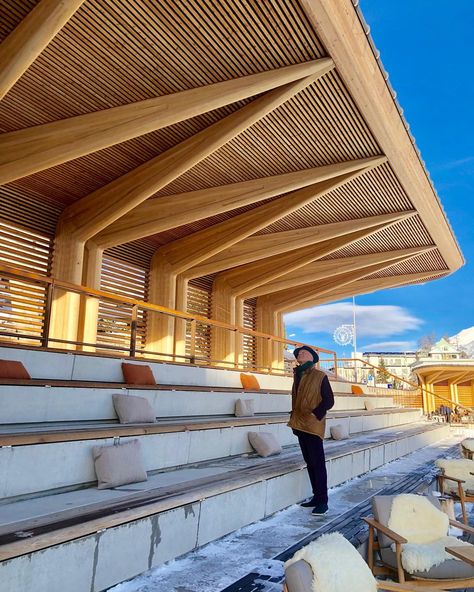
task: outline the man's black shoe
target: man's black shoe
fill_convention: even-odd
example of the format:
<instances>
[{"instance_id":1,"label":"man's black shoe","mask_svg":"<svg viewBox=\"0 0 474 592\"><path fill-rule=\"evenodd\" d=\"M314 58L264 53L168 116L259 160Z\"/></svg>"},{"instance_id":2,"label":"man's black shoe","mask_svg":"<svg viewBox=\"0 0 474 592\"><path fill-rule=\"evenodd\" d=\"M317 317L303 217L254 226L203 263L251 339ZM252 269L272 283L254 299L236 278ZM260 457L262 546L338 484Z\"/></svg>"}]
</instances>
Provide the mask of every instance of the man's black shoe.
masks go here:
<instances>
[{"instance_id":1,"label":"man's black shoe","mask_svg":"<svg viewBox=\"0 0 474 592\"><path fill-rule=\"evenodd\" d=\"M318 504L313 504L314 506L312 513L314 515L324 515L328 510L328 504L326 503L316 503Z\"/></svg>"},{"instance_id":2,"label":"man's black shoe","mask_svg":"<svg viewBox=\"0 0 474 592\"><path fill-rule=\"evenodd\" d=\"M301 503L300 506L303 507L307 508L308 507L314 507L318 504L317 503L314 499L314 497L306 501Z\"/></svg>"}]
</instances>

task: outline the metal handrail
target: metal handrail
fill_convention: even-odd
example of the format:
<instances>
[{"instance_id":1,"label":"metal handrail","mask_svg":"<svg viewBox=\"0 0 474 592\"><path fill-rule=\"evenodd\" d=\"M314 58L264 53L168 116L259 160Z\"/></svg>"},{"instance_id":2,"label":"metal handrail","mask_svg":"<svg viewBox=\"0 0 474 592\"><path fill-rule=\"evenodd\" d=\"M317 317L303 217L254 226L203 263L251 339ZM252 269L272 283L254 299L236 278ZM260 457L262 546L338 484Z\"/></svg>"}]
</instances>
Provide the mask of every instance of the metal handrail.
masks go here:
<instances>
[{"instance_id":1,"label":"metal handrail","mask_svg":"<svg viewBox=\"0 0 474 592\"><path fill-rule=\"evenodd\" d=\"M413 390L419 390L428 394L434 396L450 405L454 405L469 412L474 412L474 409L455 402L427 388L421 384L419 384L392 373L385 368L379 367L359 358L337 358L337 362L359 362L377 371L382 370L392 377L396 379L397 381L405 383L413 387Z\"/></svg>"},{"instance_id":2,"label":"metal handrail","mask_svg":"<svg viewBox=\"0 0 474 592\"><path fill-rule=\"evenodd\" d=\"M71 345L102 348L120 351L127 351L131 357L135 357L137 353L146 353L174 358L188 358L195 362L198 358L196 354L196 324L200 323L212 327L229 330L241 336L245 335L267 340L269 352L274 344L289 345L299 347L307 344L274 335L219 321L205 317L169 308L144 301L60 280L55 278L21 270L5 265L0 265L0 275L26 280L46 286L45 313L41 341L44 348L51 342ZM81 295L131 306L130 333L130 343L128 348L98 343L91 343L75 340L63 340L49 337L49 330L54 292L59 289ZM191 326L191 352L189 356L185 356L163 352L156 352L137 350L136 342L137 338L137 318L139 309L162 314L190 322ZM337 372L336 352L331 350L311 345L317 352L330 355L334 364L335 372ZM39 339L29 334L0 332L0 335L29 339ZM241 367L236 359L233 363L227 361L219 360L208 360L212 362L230 364L237 368ZM271 373L275 370L281 374L281 369L260 366L260 368Z\"/></svg>"}]
</instances>

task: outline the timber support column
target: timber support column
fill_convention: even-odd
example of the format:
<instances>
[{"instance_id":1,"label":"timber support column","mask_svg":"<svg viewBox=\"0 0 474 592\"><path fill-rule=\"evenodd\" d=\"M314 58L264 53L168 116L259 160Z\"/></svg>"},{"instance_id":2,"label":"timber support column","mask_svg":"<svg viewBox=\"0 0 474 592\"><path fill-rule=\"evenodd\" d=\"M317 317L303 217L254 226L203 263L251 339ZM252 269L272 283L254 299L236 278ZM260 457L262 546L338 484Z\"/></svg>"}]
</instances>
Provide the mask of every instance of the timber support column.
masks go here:
<instances>
[{"instance_id":1,"label":"timber support column","mask_svg":"<svg viewBox=\"0 0 474 592\"><path fill-rule=\"evenodd\" d=\"M453 406L457 405L459 402L458 390L456 381L450 380L448 380L450 395L451 402L453 403Z\"/></svg>"},{"instance_id":2,"label":"timber support column","mask_svg":"<svg viewBox=\"0 0 474 592\"><path fill-rule=\"evenodd\" d=\"M174 352L177 357L177 361L186 361L184 357L186 354L186 332L187 324L186 320L175 318L174 337ZM188 285L189 279L182 275L178 275L176 282L176 298L175 307L177 311L187 312L188 304Z\"/></svg>"},{"instance_id":3,"label":"timber support column","mask_svg":"<svg viewBox=\"0 0 474 592\"><path fill-rule=\"evenodd\" d=\"M237 360L240 367L244 367L244 335L240 333L236 333L234 341L234 359ZM235 301L235 323L237 326L244 327L244 299L236 296Z\"/></svg>"},{"instance_id":4,"label":"timber support column","mask_svg":"<svg viewBox=\"0 0 474 592\"><path fill-rule=\"evenodd\" d=\"M98 316L100 299L89 296L82 296L80 302L80 311L78 329L78 341L90 344L95 344L97 340ZM83 278L81 283L85 286L99 290L101 286L101 274L103 254L103 250L90 240L85 244L84 257ZM95 351L96 348L92 345L84 345L79 348L84 351Z\"/></svg>"},{"instance_id":5,"label":"timber support column","mask_svg":"<svg viewBox=\"0 0 474 592\"><path fill-rule=\"evenodd\" d=\"M257 299L256 315L257 319L257 331L273 335L278 334L278 324L277 313L268 301L264 296ZM274 354L275 348L272 346L271 351L266 339L258 338L257 341L257 364L261 370L273 368L278 364Z\"/></svg>"},{"instance_id":6,"label":"timber support column","mask_svg":"<svg viewBox=\"0 0 474 592\"><path fill-rule=\"evenodd\" d=\"M228 367L235 367L235 362L239 360L239 354L235 347L237 338L233 331L224 328L212 327L211 332L211 358L216 364ZM231 290L226 281L216 278L213 284L212 297L211 318L215 320L234 325L236 324L236 298L232 295Z\"/></svg>"},{"instance_id":7,"label":"timber support column","mask_svg":"<svg viewBox=\"0 0 474 592\"><path fill-rule=\"evenodd\" d=\"M281 370L285 370L285 359L284 355L285 349L286 344L280 343L276 343L274 349L276 350L275 355L276 363L276 367ZM278 337L285 338L286 336L285 326L283 318L283 313L279 312L277 314L277 332L276 334Z\"/></svg>"},{"instance_id":8,"label":"timber support column","mask_svg":"<svg viewBox=\"0 0 474 592\"><path fill-rule=\"evenodd\" d=\"M75 349L76 345L61 342L66 341L75 342L78 338L78 325L80 310L80 302L81 298L79 294L57 288L54 292L52 304L50 329L49 334L50 346L71 349ZM55 279L76 284L82 284L82 278L85 242L66 230L61 228L61 223L55 239L52 274Z\"/></svg>"},{"instance_id":9,"label":"timber support column","mask_svg":"<svg viewBox=\"0 0 474 592\"><path fill-rule=\"evenodd\" d=\"M152 259L150 269L149 302L155 304L169 308L175 309L176 295L176 284L177 276L161 252L157 250ZM173 361L174 353L174 333L175 317L160 313L148 311L146 341L146 349L162 354L168 354L159 357L165 361Z\"/></svg>"},{"instance_id":10,"label":"timber support column","mask_svg":"<svg viewBox=\"0 0 474 592\"><path fill-rule=\"evenodd\" d=\"M426 390L427 389L427 385L424 377L420 375L419 374L420 388L421 388L422 400L423 414L428 414L429 413L428 394Z\"/></svg>"}]
</instances>

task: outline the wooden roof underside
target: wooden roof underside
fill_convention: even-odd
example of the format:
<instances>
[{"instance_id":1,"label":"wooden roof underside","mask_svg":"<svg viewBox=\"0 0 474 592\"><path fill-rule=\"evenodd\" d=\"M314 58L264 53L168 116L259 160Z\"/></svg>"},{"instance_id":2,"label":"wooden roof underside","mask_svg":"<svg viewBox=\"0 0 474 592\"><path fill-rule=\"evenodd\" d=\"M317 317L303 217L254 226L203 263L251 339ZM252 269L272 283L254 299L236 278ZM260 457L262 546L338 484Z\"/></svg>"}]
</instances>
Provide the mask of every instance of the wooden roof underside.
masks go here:
<instances>
[{"instance_id":1,"label":"wooden roof underside","mask_svg":"<svg viewBox=\"0 0 474 592\"><path fill-rule=\"evenodd\" d=\"M336 3L332 0L253 1L223 0L211 3L197 0L133 3L123 0L86 0L73 16L0 102L0 130L5 133L122 105L322 58L329 55L319 38L330 30L316 31L310 4L316 12ZM151 199L337 163L383 155L385 138L375 137L342 76L336 55L331 54L337 67L312 84L156 193ZM1 215L52 232L63 209L253 101L253 96L240 101L15 180L0 188ZM365 279L394 277L393 286L401 275L433 272L422 281L454 271L463 261L451 231L421 166L416 172L430 200L430 214L415 215L327 255L324 260L426 246L438 247L369 275ZM417 210L419 195L407 192L400 180L400 171L389 160L255 233L261 235L391 213ZM278 196L202 219L114 248L114 252L140 252L145 260L159 247L278 198ZM0 7L0 41L8 36L37 3L27 0L2 0ZM350 1L344 0L345 10L354 11ZM363 36L362 30L354 30L354 36Z\"/></svg>"}]
</instances>

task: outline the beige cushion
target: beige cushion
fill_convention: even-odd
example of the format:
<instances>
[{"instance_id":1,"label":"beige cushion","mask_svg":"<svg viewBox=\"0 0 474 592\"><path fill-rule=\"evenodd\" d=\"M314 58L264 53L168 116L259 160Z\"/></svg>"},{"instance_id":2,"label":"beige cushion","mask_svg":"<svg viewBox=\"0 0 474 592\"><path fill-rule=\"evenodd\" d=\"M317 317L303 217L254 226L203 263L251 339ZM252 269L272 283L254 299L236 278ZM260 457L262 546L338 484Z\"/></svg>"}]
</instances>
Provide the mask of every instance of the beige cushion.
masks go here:
<instances>
[{"instance_id":1,"label":"beige cushion","mask_svg":"<svg viewBox=\"0 0 474 592\"><path fill-rule=\"evenodd\" d=\"M463 561L459 561L453 558L454 559L448 559L426 571L415 571L411 574L416 577L427 579L457 579L470 578L474 577L474 567ZM383 561L390 566L397 568L397 562L396 553L389 547L380 549L380 553Z\"/></svg>"},{"instance_id":2,"label":"beige cushion","mask_svg":"<svg viewBox=\"0 0 474 592\"><path fill-rule=\"evenodd\" d=\"M370 399L365 399L367 400L364 400L365 409L368 411L372 411L376 409L377 408L376 405L375 401L374 401Z\"/></svg>"},{"instance_id":3,"label":"beige cushion","mask_svg":"<svg viewBox=\"0 0 474 592\"><path fill-rule=\"evenodd\" d=\"M127 484L146 481L147 477L142 458L139 441L136 439L123 444L107 446L99 446L93 447L93 456L98 483L98 489L103 489L112 488Z\"/></svg>"},{"instance_id":4,"label":"beige cushion","mask_svg":"<svg viewBox=\"0 0 474 592\"><path fill-rule=\"evenodd\" d=\"M120 424L139 423L152 423L156 421L155 412L147 398L142 397L118 394L114 394L112 397L115 410L119 418Z\"/></svg>"},{"instance_id":5,"label":"beige cushion","mask_svg":"<svg viewBox=\"0 0 474 592\"><path fill-rule=\"evenodd\" d=\"M330 432L332 439L337 440L349 439L349 434L347 426L342 424L338 424L330 427Z\"/></svg>"},{"instance_id":6,"label":"beige cushion","mask_svg":"<svg viewBox=\"0 0 474 592\"><path fill-rule=\"evenodd\" d=\"M235 404L235 416L239 417L252 416L254 415L254 401L250 399L238 399Z\"/></svg>"},{"instance_id":7,"label":"beige cushion","mask_svg":"<svg viewBox=\"0 0 474 592\"><path fill-rule=\"evenodd\" d=\"M311 566L305 560L299 560L285 568L285 578L288 592L312 592L312 588L313 574Z\"/></svg>"},{"instance_id":8,"label":"beige cushion","mask_svg":"<svg viewBox=\"0 0 474 592\"><path fill-rule=\"evenodd\" d=\"M266 457L279 454L282 452L282 448L276 439L273 434L265 432L248 432L248 438L250 443L259 456Z\"/></svg>"}]
</instances>

